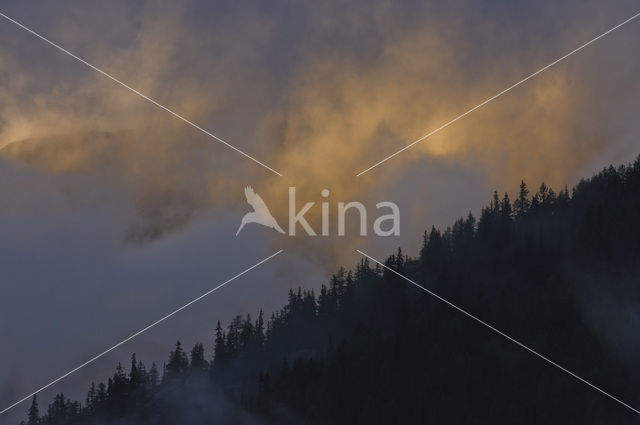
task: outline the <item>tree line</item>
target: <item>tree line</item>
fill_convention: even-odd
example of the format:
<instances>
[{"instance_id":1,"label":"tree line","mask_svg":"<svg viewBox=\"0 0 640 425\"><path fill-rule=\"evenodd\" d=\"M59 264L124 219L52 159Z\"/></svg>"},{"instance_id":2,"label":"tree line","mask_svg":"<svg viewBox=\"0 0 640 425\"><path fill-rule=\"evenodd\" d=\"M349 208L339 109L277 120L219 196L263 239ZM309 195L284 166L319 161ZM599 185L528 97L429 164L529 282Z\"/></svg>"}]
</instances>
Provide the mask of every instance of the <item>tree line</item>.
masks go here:
<instances>
[{"instance_id":1,"label":"tree line","mask_svg":"<svg viewBox=\"0 0 640 425\"><path fill-rule=\"evenodd\" d=\"M188 354L178 341L163 367L146 366L133 355L127 370L120 363L106 383L91 384L83 404L58 394L42 413L35 395L25 423L30 425L121 423L152 424L189 423L419 424L432 423L624 423L636 419L633 413L558 369L552 367L511 342L481 326L382 267L363 258L352 271L341 268L318 290L290 290L285 306L266 319L261 310L256 317L238 316L224 327L218 321L210 342L214 351L208 356L202 344L196 344ZM443 230L433 228L423 233L423 245L417 257L409 257L400 249L384 261L387 266L417 282L632 405L640 405L638 386L640 371L632 354L610 341L630 336L607 326L589 306L605 293L627 305L640 306L638 258L640 254L640 157L629 166L609 167L573 187L555 191L543 183L532 192L523 181L514 199L496 192L477 218L470 214Z\"/></svg>"}]
</instances>

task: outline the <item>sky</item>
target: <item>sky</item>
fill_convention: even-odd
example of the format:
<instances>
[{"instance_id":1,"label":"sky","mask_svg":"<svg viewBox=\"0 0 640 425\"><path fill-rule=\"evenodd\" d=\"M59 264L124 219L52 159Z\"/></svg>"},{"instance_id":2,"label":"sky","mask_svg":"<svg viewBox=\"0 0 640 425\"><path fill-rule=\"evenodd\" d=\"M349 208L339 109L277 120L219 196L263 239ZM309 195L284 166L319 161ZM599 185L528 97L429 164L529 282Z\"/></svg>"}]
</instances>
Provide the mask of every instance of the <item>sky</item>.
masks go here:
<instances>
[{"instance_id":1,"label":"sky","mask_svg":"<svg viewBox=\"0 0 640 425\"><path fill-rule=\"evenodd\" d=\"M522 179L535 188L543 181L558 190L609 165L631 162L639 154L640 58L637 54L640 21L630 23L360 177L356 174L638 12L634 1L512 1L392 2L381 0L306 2L114 1L110 2L1 0L0 11L18 21L283 174L276 175L4 19L0 19L0 315L0 409L27 394L206 291L281 249L285 252L198 303L48 389L41 398L48 401L56 391L82 399L90 380L102 380L134 351L143 361L162 364L175 339L188 346L202 340L210 356L215 321L280 308L290 287L318 288L340 266L352 267L360 258L355 248L381 258L401 247L410 255L417 255L423 231L433 225L443 228L470 212L477 214L495 190L514 194ZM298 201L317 203L307 216L313 227L320 229L320 190L329 189L331 237L287 236L255 225L234 236L243 214L250 210L242 191L250 185L264 198L275 218L286 228L288 186L295 186ZM394 201L401 210L401 236L360 236L350 220L346 237L336 236L337 201L364 202L373 223L376 202ZM0 423L15 423L29 407L23 404L0 419Z\"/></svg>"}]
</instances>

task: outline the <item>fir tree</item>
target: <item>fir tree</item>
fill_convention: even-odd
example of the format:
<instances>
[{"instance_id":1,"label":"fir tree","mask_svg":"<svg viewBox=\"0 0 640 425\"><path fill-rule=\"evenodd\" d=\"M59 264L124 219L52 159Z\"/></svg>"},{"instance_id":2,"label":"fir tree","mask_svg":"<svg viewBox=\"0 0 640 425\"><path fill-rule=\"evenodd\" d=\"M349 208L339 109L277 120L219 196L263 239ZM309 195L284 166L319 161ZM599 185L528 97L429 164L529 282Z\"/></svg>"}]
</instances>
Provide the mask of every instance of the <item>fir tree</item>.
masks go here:
<instances>
[{"instance_id":1,"label":"fir tree","mask_svg":"<svg viewBox=\"0 0 640 425\"><path fill-rule=\"evenodd\" d=\"M40 422L39 411L37 400L37 395L34 394L34 395L32 399L31 405L28 411L28 420L27 424L30 425L36 425Z\"/></svg>"}]
</instances>

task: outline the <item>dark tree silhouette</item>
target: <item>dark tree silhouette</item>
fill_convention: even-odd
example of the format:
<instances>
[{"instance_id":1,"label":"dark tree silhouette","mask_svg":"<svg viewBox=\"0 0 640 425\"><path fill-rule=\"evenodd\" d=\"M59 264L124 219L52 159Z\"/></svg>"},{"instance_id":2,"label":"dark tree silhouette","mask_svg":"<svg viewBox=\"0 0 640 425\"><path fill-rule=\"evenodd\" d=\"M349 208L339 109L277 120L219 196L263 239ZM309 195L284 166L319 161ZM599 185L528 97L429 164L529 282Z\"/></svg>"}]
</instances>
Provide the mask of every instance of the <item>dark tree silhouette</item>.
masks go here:
<instances>
[{"instance_id":1,"label":"dark tree silhouette","mask_svg":"<svg viewBox=\"0 0 640 425\"><path fill-rule=\"evenodd\" d=\"M37 395L34 395L32 401L31 405L28 411L28 425L37 425L39 422L39 410L37 400Z\"/></svg>"},{"instance_id":2,"label":"dark tree silhouette","mask_svg":"<svg viewBox=\"0 0 640 425\"><path fill-rule=\"evenodd\" d=\"M210 423L337 424L579 423L583 424L630 423L638 419L634 413L485 328L391 272L363 258L351 272L340 268L318 292L291 288L286 305L265 321L261 310L254 322L249 315L235 317L225 329L218 320L213 339L213 361L205 361L205 346L197 343L191 351L190 363L179 342L171 352L161 380L154 363L149 370L133 354L128 375L119 363L108 383L91 384L84 407L58 393L40 418L35 396L28 414L28 424L137 424ZM610 342L612 337L623 341L629 335L602 331L605 323L587 309L602 294L636 307L640 305L640 157L632 165L616 168L610 167L573 187L556 193L543 183L531 197L523 180L513 206L507 193L501 199L496 192L477 220L470 214L442 231L433 227L422 235L423 245L416 260L399 250L384 260L386 266L412 279L634 406L640 406L640 372L633 355ZM234 407L224 416L213 408L223 400Z\"/></svg>"},{"instance_id":3,"label":"dark tree silhouette","mask_svg":"<svg viewBox=\"0 0 640 425\"><path fill-rule=\"evenodd\" d=\"M169 355L169 360L165 368L164 380L165 379L169 381L176 378L180 377L187 371L189 364L188 358L186 354L182 348L180 341L176 341L175 348Z\"/></svg>"},{"instance_id":4,"label":"dark tree silhouette","mask_svg":"<svg viewBox=\"0 0 640 425\"><path fill-rule=\"evenodd\" d=\"M205 371L209 365L205 359L204 346L200 343L196 343L191 352L191 360L190 367L192 371L199 372Z\"/></svg>"}]
</instances>

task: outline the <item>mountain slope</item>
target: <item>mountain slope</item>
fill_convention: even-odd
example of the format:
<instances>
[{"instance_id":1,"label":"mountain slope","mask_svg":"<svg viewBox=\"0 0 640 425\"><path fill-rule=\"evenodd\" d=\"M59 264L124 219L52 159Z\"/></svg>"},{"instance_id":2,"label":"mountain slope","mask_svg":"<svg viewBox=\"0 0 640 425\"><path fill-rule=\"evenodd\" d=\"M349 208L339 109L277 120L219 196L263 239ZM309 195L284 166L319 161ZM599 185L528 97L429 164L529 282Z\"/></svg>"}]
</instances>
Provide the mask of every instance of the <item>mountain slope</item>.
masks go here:
<instances>
[{"instance_id":1,"label":"mountain slope","mask_svg":"<svg viewBox=\"0 0 640 425\"><path fill-rule=\"evenodd\" d=\"M472 320L390 272L363 259L353 271L339 270L319 293L291 291L286 306L269 319L237 316L224 330L218 322L212 362L206 361L203 346L197 345L188 356L178 342L162 373L133 359L128 373L120 366L107 383L92 387L83 406L58 395L39 422L45 424L105 423L169 424L176 423L279 423L339 424L508 423L630 423L637 420L635 413ZM633 406L640 406L640 375L636 353L640 345L637 323L625 320L625 311L640 311L640 158L627 167L610 167L568 191L555 192L543 184L532 197L524 184L513 203L507 195L494 197L477 220L471 216L459 220L443 232L434 229L424 234L424 244L418 258L409 258L400 251L386 259L386 264Z\"/></svg>"}]
</instances>

